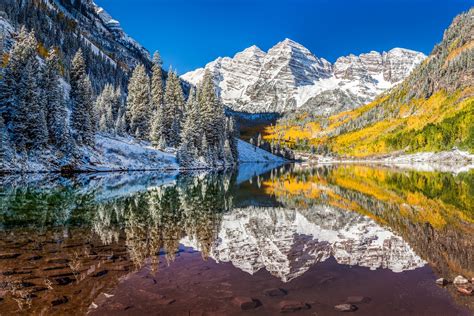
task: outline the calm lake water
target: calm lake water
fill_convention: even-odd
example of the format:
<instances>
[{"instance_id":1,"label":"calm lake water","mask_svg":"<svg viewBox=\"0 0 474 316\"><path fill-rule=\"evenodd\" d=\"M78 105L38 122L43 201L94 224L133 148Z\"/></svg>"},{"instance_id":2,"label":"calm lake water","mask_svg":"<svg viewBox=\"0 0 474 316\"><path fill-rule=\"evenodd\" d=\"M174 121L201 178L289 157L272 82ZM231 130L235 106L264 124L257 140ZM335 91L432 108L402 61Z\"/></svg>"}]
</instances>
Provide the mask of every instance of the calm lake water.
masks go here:
<instances>
[{"instance_id":1,"label":"calm lake water","mask_svg":"<svg viewBox=\"0 0 474 316\"><path fill-rule=\"evenodd\" d=\"M243 165L238 172L184 175L153 173L113 173L62 177L58 175L33 175L0 177L0 315L20 314L115 315L275 315L284 310L298 309L297 315L338 315L334 305L353 301L359 315L473 315L474 297L461 295L452 284L442 287L434 283L439 276L451 280L459 274L474 278L474 171L457 174L434 172L424 172L359 165L343 165L312 167L290 165L276 168L262 165Z\"/></svg>"}]
</instances>

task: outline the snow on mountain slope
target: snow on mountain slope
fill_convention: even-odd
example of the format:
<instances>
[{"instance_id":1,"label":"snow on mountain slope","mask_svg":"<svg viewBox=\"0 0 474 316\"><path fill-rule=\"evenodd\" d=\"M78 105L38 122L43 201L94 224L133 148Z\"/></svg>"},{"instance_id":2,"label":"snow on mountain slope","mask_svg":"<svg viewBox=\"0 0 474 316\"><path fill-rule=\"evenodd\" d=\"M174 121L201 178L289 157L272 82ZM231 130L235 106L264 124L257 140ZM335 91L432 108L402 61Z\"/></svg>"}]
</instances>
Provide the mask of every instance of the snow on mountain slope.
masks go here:
<instances>
[{"instance_id":1,"label":"snow on mountain slope","mask_svg":"<svg viewBox=\"0 0 474 316\"><path fill-rule=\"evenodd\" d=\"M244 163L281 163L285 162L285 159L281 158L248 143L239 139L238 142L239 162Z\"/></svg>"},{"instance_id":2,"label":"snow on mountain slope","mask_svg":"<svg viewBox=\"0 0 474 316\"><path fill-rule=\"evenodd\" d=\"M407 49L395 48L387 52L379 53L374 51L357 56L353 55L338 58L334 64L314 55L305 47L287 38L273 47L266 53L255 46L248 48L232 57L219 58L203 67L180 76L184 80L195 85L201 81L206 68L214 74L220 96L224 104L235 110L254 113L263 112L283 112L300 108L310 110L319 114L328 114L353 108L373 100L379 94L395 85L406 77L426 56L421 53Z\"/></svg>"},{"instance_id":3,"label":"snow on mountain slope","mask_svg":"<svg viewBox=\"0 0 474 316\"><path fill-rule=\"evenodd\" d=\"M316 263L324 261L333 256L339 264L364 266L372 269L385 268L397 272L416 269L427 264L410 247L403 239L384 228L368 217L352 212L328 206L318 206L305 210L298 210L279 208L250 207L236 210L224 215L218 236L218 241L211 250L210 256L217 261L230 262L238 268L252 275L263 268L284 282L288 282L300 276ZM180 242L187 246L196 248L198 243L186 237Z\"/></svg>"}]
</instances>

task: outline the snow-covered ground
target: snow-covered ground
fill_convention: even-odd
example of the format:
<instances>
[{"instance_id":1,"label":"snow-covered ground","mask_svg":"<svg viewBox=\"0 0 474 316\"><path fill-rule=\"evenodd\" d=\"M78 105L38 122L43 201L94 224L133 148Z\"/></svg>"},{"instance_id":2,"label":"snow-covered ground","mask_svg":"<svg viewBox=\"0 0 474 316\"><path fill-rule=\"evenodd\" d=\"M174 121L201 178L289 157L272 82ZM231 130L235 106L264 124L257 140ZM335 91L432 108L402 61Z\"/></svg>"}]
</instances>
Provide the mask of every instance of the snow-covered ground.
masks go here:
<instances>
[{"instance_id":1,"label":"snow-covered ground","mask_svg":"<svg viewBox=\"0 0 474 316\"><path fill-rule=\"evenodd\" d=\"M261 163L278 162L282 163L285 162L285 159L276 156L266 151L256 147L242 140L238 140L238 144L239 160L242 163Z\"/></svg>"},{"instance_id":2,"label":"snow-covered ground","mask_svg":"<svg viewBox=\"0 0 474 316\"><path fill-rule=\"evenodd\" d=\"M17 155L14 161L10 161L5 164L2 171L15 172L45 172L58 171L65 169L72 171L83 171L87 172L110 171L155 170L176 170L180 169L174 152L163 152L152 147L149 142L140 141L130 137L111 136L102 134L96 136L96 144L94 149L87 147L82 147L75 156L80 158L69 159L64 157L59 157L51 151L34 152L26 156ZM238 140L239 159L240 163L262 163L275 165L285 162L285 160L270 153L243 141Z\"/></svg>"},{"instance_id":3,"label":"snow-covered ground","mask_svg":"<svg viewBox=\"0 0 474 316\"><path fill-rule=\"evenodd\" d=\"M436 152L423 152L411 154L404 154L387 156L378 158L358 159L341 159L336 157L299 155L297 158L310 163L328 164L337 163L372 163L388 165L408 169L412 169L420 171L438 171L456 173L464 172L474 168L474 154L464 151L455 148L449 151Z\"/></svg>"}]
</instances>

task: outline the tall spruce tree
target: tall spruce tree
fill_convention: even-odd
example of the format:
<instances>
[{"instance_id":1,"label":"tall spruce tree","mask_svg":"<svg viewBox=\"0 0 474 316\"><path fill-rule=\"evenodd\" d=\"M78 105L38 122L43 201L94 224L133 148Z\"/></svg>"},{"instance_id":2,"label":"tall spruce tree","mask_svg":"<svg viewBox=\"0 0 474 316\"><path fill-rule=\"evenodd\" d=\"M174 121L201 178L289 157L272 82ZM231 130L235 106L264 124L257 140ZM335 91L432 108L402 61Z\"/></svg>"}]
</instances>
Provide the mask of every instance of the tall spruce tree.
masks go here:
<instances>
[{"instance_id":1,"label":"tall spruce tree","mask_svg":"<svg viewBox=\"0 0 474 316\"><path fill-rule=\"evenodd\" d=\"M151 112L150 87L150 82L149 77L143 65L138 65L134 70L128 86L127 111L127 116L129 123L129 133L140 139L148 139L150 134L150 122L152 111Z\"/></svg>"},{"instance_id":2,"label":"tall spruce tree","mask_svg":"<svg viewBox=\"0 0 474 316\"><path fill-rule=\"evenodd\" d=\"M76 135L76 139L79 144L83 144L93 146L94 142L96 126L92 95L92 86L86 71L86 67L83 55L81 49L79 49L76 54L72 62L72 67L70 77L70 83L71 87L70 98L72 110L71 125Z\"/></svg>"},{"instance_id":3,"label":"tall spruce tree","mask_svg":"<svg viewBox=\"0 0 474 316\"><path fill-rule=\"evenodd\" d=\"M196 98L196 94L194 88L190 91L186 106L185 118L184 122L180 137L181 137L180 145L177 156L181 165L188 167L190 167L199 160L201 155L200 151L202 139L201 138L201 130L199 114L199 105Z\"/></svg>"},{"instance_id":4,"label":"tall spruce tree","mask_svg":"<svg viewBox=\"0 0 474 316\"><path fill-rule=\"evenodd\" d=\"M166 83L166 88L164 98L164 105L162 115L162 125L164 137L167 145L175 148L179 147L181 127L184 114L184 97L179 78L171 69L168 74L168 79Z\"/></svg>"},{"instance_id":5,"label":"tall spruce tree","mask_svg":"<svg viewBox=\"0 0 474 316\"><path fill-rule=\"evenodd\" d=\"M14 145L17 150L22 151L32 148L41 148L47 144L48 136L46 124L44 116L44 110L41 105L41 95L39 85L40 66L36 56L36 52L37 42L33 32L28 32L25 27L22 27L16 38L16 41L11 50L10 57L3 73L0 88L0 114L2 114Z\"/></svg>"},{"instance_id":6,"label":"tall spruce tree","mask_svg":"<svg viewBox=\"0 0 474 316\"><path fill-rule=\"evenodd\" d=\"M224 150L226 135L226 120L223 106L217 96L211 72L207 70L206 71L198 93L198 99L201 117L201 121L202 131L205 137L208 148L203 148L201 149L203 153L207 153L208 160L213 164L224 161L225 155Z\"/></svg>"},{"instance_id":7,"label":"tall spruce tree","mask_svg":"<svg viewBox=\"0 0 474 316\"><path fill-rule=\"evenodd\" d=\"M17 130L19 133L23 133L26 140L26 149L33 148L40 149L46 146L48 142L48 129L44 110L42 106L42 100L41 91L39 85L40 75L40 69L39 64L36 58L32 58L27 64L23 72L19 85L18 106L19 110L18 113L22 113L24 115L15 117L15 124L23 126ZM23 121L23 124L19 124L19 121Z\"/></svg>"},{"instance_id":8,"label":"tall spruce tree","mask_svg":"<svg viewBox=\"0 0 474 316\"><path fill-rule=\"evenodd\" d=\"M152 75L151 84L151 98L153 106L153 110L151 122L151 131L150 138L154 146L163 149L167 146L164 144L163 125L163 115L164 89L163 79L162 64L161 58L158 52L155 52L153 59Z\"/></svg>"},{"instance_id":9,"label":"tall spruce tree","mask_svg":"<svg viewBox=\"0 0 474 316\"><path fill-rule=\"evenodd\" d=\"M69 151L70 149L71 140L67 120L67 112L66 103L64 97L64 92L60 80L60 61L57 49L51 49L46 60L41 81L43 108L46 109L46 119L50 141L55 147L64 151Z\"/></svg>"},{"instance_id":10,"label":"tall spruce tree","mask_svg":"<svg viewBox=\"0 0 474 316\"><path fill-rule=\"evenodd\" d=\"M97 98L95 104L95 110L98 122L98 127L100 131L108 133L114 133L116 130L116 125L119 118L119 114L121 106L121 94L119 89L115 89L111 84L106 84L100 95Z\"/></svg>"},{"instance_id":11,"label":"tall spruce tree","mask_svg":"<svg viewBox=\"0 0 474 316\"><path fill-rule=\"evenodd\" d=\"M14 156L9 137L9 134L6 127L4 123L4 119L0 113L0 170L6 170L7 168L7 163L11 162Z\"/></svg>"}]
</instances>

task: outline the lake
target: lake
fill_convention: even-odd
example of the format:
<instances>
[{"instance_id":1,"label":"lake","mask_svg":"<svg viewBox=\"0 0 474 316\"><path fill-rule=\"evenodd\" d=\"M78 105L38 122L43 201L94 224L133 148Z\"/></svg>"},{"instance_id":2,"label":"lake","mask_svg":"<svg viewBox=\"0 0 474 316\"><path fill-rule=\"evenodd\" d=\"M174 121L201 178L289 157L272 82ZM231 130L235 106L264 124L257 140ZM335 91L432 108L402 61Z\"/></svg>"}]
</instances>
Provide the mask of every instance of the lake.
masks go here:
<instances>
[{"instance_id":1,"label":"lake","mask_svg":"<svg viewBox=\"0 0 474 316\"><path fill-rule=\"evenodd\" d=\"M303 315L339 315L334 306L346 303L360 315L473 315L474 297L464 295L451 283L441 287L434 282L440 277L452 281L458 274L471 279L474 275L474 170L457 174L361 165L333 165L321 166L244 164L237 172L183 174L146 172L79 174L68 177L55 174L35 174L0 177L0 314L51 315L57 314L126 315L275 315L283 311Z\"/></svg>"}]
</instances>

